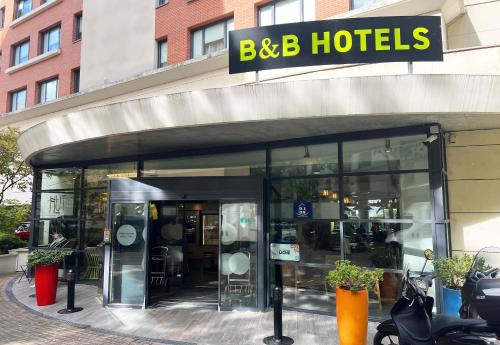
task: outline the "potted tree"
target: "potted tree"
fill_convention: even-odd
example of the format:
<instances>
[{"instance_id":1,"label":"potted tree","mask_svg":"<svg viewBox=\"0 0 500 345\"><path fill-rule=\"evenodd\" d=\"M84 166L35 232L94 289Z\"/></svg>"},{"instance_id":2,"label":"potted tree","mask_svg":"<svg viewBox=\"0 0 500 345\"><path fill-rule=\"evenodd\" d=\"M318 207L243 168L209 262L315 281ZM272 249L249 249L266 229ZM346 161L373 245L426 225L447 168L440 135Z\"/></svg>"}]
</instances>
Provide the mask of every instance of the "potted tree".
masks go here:
<instances>
[{"instance_id":1,"label":"potted tree","mask_svg":"<svg viewBox=\"0 0 500 345\"><path fill-rule=\"evenodd\" d=\"M38 306L42 306L54 304L56 298L58 279L58 271L59 265L63 260L65 256L70 254L70 252L62 250L35 250L28 255L28 266L31 268L35 268L35 292Z\"/></svg>"},{"instance_id":2,"label":"potted tree","mask_svg":"<svg viewBox=\"0 0 500 345\"><path fill-rule=\"evenodd\" d=\"M443 299L444 313L451 316L460 317L459 312L462 303L461 298L461 289L465 281L467 273L471 267L473 261L473 257L467 254L459 256L455 256L447 258L442 258L433 260L433 263L437 278L440 279L444 286L443 289Z\"/></svg>"},{"instance_id":3,"label":"potted tree","mask_svg":"<svg viewBox=\"0 0 500 345\"><path fill-rule=\"evenodd\" d=\"M357 345L366 343L368 326L368 290L372 290L382 279L383 273L382 269L371 270L367 268L357 266L346 260L336 261L336 268L328 273L327 278L327 282L331 287L336 289L336 309L338 328L338 332L341 345Z\"/></svg>"}]
</instances>

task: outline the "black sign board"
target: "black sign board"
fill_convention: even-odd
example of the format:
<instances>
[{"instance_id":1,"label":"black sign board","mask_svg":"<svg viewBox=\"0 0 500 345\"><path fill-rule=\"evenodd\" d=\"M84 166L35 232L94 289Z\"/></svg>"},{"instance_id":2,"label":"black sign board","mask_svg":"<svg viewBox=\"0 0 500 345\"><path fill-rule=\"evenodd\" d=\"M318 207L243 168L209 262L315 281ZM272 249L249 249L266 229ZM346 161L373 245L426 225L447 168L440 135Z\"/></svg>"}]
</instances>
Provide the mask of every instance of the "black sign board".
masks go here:
<instances>
[{"instance_id":1,"label":"black sign board","mask_svg":"<svg viewBox=\"0 0 500 345\"><path fill-rule=\"evenodd\" d=\"M440 16L401 16L399 17L377 17L328 20L277 25L233 31L229 32L229 74L253 71L291 67L336 64L392 62L403 61L442 61L443 59Z\"/></svg>"}]
</instances>

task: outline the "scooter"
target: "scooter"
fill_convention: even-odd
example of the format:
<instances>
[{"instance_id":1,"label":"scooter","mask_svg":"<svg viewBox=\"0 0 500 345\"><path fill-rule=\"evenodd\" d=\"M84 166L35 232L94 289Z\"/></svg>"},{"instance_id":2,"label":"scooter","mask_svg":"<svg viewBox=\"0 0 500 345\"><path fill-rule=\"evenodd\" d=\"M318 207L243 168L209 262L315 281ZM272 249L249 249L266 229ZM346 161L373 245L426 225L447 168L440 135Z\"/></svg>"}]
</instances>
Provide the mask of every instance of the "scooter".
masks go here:
<instances>
[{"instance_id":1,"label":"scooter","mask_svg":"<svg viewBox=\"0 0 500 345\"><path fill-rule=\"evenodd\" d=\"M433 273L424 273L425 263L420 276L410 276L409 269L403 278L403 289L402 296L391 309L391 319L379 324L374 340L374 345L389 344L414 345L446 345L450 344L491 345L500 345L500 294L496 293L500 290L499 268L479 269L479 263L485 261L479 259L483 250L476 255L465 285L467 291L470 295L464 299L464 303L470 303L472 308L466 306L461 309L474 310L482 319L461 319L443 315L432 317L434 299L426 294L432 285ZM425 250L426 264L432 257L432 250ZM500 254L500 248L488 248L489 252ZM488 299L489 304L485 303Z\"/></svg>"}]
</instances>

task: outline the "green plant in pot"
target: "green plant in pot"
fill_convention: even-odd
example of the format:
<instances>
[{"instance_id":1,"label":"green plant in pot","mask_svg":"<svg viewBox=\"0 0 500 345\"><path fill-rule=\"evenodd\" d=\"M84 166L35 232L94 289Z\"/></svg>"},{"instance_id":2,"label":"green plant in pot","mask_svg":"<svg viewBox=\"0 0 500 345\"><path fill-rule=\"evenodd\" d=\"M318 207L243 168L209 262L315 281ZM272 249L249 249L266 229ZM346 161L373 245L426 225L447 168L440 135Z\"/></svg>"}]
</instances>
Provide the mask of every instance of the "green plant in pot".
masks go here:
<instances>
[{"instance_id":1,"label":"green plant in pot","mask_svg":"<svg viewBox=\"0 0 500 345\"><path fill-rule=\"evenodd\" d=\"M329 285L336 289L336 308L339 336L341 345L357 345L366 343L368 322L368 291L373 290L378 283L382 280L383 270L379 269L373 270L355 265L347 260L336 261L336 268L328 273L326 278Z\"/></svg>"},{"instance_id":2,"label":"green plant in pot","mask_svg":"<svg viewBox=\"0 0 500 345\"><path fill-rule=\"evenodd\" d=\"M64 260L65 256L71 254L71 251L59 250L39 250L35 250L28 255L28 266L35 269L35 288L37 303L38 306L50 305L55 303L56 293L57 293L58 273L59 264Z\"/></svg>"},{"instance_id":3,"label":"green plant in pot","mask_svg":"<svg viewBox=\"0 0 500 345\"><path fill-rule=\"evenodd\" d=\"M436 277L442 282L444 286L443 291L444 313L451 316L459 317L459 310L462 303L461 298L461 289L466 280L466 276L472 265L473 261L473 257L467 254L463 254L463 255L433 260L434 269L436 273Z\"/></svg>"}]
</instances>

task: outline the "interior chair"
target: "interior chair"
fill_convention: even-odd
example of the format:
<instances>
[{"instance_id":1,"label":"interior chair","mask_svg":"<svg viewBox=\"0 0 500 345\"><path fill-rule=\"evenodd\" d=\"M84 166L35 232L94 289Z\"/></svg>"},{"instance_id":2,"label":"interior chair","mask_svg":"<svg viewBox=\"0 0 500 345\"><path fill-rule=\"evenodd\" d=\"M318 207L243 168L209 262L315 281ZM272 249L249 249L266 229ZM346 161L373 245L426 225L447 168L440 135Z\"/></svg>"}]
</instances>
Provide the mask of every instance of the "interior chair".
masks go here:
<instances>
[{"instance_id":1,"label":"interior chair","mask_svg":"<svg viewBox=\"0 0 500 345\"><path fill-rule=\"evenodd\" d=\"M153 285L158 285L165 286L167 283L167 262L168 248L162 246L152 247L151 254L151 259L150 282Z\"/></svg>"}]
</instances>

